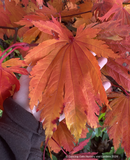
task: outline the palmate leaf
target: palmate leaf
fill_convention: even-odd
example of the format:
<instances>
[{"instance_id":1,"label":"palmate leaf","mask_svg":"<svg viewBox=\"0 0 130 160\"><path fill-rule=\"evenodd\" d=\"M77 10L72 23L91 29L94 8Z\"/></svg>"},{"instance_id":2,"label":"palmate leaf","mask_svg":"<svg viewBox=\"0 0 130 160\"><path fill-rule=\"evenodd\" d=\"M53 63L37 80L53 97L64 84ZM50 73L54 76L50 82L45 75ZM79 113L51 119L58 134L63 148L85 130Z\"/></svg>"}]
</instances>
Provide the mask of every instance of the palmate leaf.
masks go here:
<instances>
[{"instance_id":1,"label":"palmate leaf","mask_svg":"<svg viewBox=\"0 0 130 160\"><path fill-rule=\"evenodd\" d=\"M112 138L115 150L117 150L119 146L120 142L121 144L121 145L124 149L126 153L127 157L130 157L130 123L130 95L127 95L127 96L122 93L114 93L110 95L109 96L110 99L114 98L110 104L112 110L107 112L105 122L104 124L105 126L109 126L108 134L111 140Z\"/></svg>"},{"instance_id":2,"label":"palmate leaf","mask_svg":"<svg viewBox=\"0 0 130 160\"><path fill-rule=\"evenodd\" d=\"M115 0L100 0L102 1L98 0L94 3L92 10L93 11L96 18L99 17L104 16L112 7L115 2Z\"/></svg>"},{"instance_id":3,"label":"palmate leaf","mask_svg":"<svg viewBox=\"0 0 130 160\"><path fill-rule=\"evenodd\" d=\"M30 89L30 108L32 109L39 101L38 109L42 111L41 115L41 119L44 119L43 126L46 130L45 132L46 136L50 138L55 130L57 129L57 121L62 111L65 113L66 123L68 128L71 132L77 139L79 138L83 128L85 128L86 121L92 127L97 127L98 118L95 114L99 114L99 108L95 100L100 104L103 103L108 104L107 98L101 80L100 69L98 63L96 59L89 50L96 52L98 56L111 57L116 57L116 54L111 50L108 47L104 42L94 39L99 31L99 29L93 29L87 28L85 29L83 25L78 28L76 37L73 37L72 33L64 27L57 21L52 17L52 22L48 21L38 21L33 22L34 25L44 32L52 35L57 33L58 38L45 41L40 44L36 47L29 51L28 55L25 57L25 61L29 64L36 64L33 68L31 74Z\"/></svg>"},{"instance_id":4,"label":"palmate leaf","mask_svg":"<svg viewBox=\"0 0 130 160\"><path fill-rule=\"evenodd\" d=\"M73 136L68 129L65 123L65 122L62 121L62 123L61 121L57 127L57 129L54 133L52 137L48 142L49 148L55 152L56 153L58 153L61 149L56 143L56 142L67 151L71 152L69 151L73 150L74 146L74 143L76 143L74 138Z\"/></svg>"},{"instance_id":5,"label":"palmate leaf","mask_svg":"<svg viewBox=\"0 0 130 160\"><path fill-rule=\"evenodd\" d=\"M98 34L98 39L103 40L104 40L109 47L116 53L119 53L117 54L121 56L115 60L109 58L107 63L105 67L102 70L102 72L106 75L110 76L120 85L125 89L129 91L130 91L130 74L129 76L130 70L130 51L129 53L130 45L129 47L130 40L129 35L130 29L129 25L121 25L121 21L110 21L99 24L93 28L98 28L102 29Z\"/></svg>"},{"instance_id":6,"label":"palmate leaf","mask_svg":"<svg viewBox=\"0 0 130 160\"><path fill-rule=\"evenodd\" d=\"M36 40L36 36L37 37L39 36L38 40L41 40L41 42L43 41L51 38L51 36L47 34L42 32L42 35L41 32L37 27L32 27L33 23L32 25L31 21L46 20L50 19L46 16L46 15L41 12L39 12L39 13L35 11L35 12L30 13L30 15L26 15L18 22L15 23L22 26L25 26L19 29L19 32L20 36L22 32L23 34L23 42L30 43L31 43L31 42ZM23 33L22 31L24 28L25 32Z\"/></svg>"},{"instance_id":7,"label":"palmate leaf","mask_svg":"<svg viewBox=\"0 0 130 160\"><path fill-rule=\"evenodd\" d=\"M89 143L90 137L89 139L85 139L85 140L81 142L75 147L73 149L70 153L71 154L73 154L83 149L86 144L87 146L88 141Z\"/></svg>"},{"instance_id":8,"label":"palmate leaf","mask_svg":"<svg viewBox=\"0 0 130 160\"><path fill-rule=\"evenodd\" d=\"M113 15L111 19L112 20L121 20L121 24L123 25L130 24L130 18L129 9L129 5L124 7L122 3L125 1L123 0L115 0L115 4L113 4L112 8L103 16L98 18L102 21L107 20L109 19L111 15Z\"/></svg>"},{"instance_id":9,"label":"palmate leaf","mask_svg":"<svg viewBox=\"0 0 130 160\"><path fill-rule=\"evenodd\" d=\"M118 61L114 61L111 59L109 59L107 64L102 70L102 71L105 75L110 76L121 86L125 89L125 90L130 91L130 80L129 69L125 68L127 67L127 62L126 64L127 60L126 62L127 58L126 60L122 58L118 59L116 60Z\"/></svg>"},{"instance_id":10,"label":"palmate leaf","mask_svg":"<svg viewBox=\"0 0 130 160\"><path fill-rule=\"evenodd\" d=\"M5 4L5 8L3 7L3 3L0 1L0 26L9 27L17 27L19 26L14 23L14 22L18 21L26 14L26 10L25 12L24 8L20 7L20 5L16 5L15 1L4 0ZM5 34L9 37L14 35L14 31L12 30L7 30L3 29L5 30L0 29L1 34L1 38L3 38L4 33Z\"/></svg>"}]
</instances>

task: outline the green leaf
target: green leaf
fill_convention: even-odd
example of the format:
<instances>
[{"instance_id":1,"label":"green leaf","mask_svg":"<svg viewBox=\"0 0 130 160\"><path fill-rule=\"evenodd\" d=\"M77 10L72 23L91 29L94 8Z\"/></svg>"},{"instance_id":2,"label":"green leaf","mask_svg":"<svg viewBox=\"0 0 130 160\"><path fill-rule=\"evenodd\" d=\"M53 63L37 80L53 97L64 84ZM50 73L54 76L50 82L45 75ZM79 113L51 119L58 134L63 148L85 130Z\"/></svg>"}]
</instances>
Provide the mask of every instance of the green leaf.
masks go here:
<instances>
[{"instance_id":1,"label":"green leaf","mask_svg":"<svg viewBox=\"0 0 130 160\"><path fill-rule=\"evenodd\" d=\"M102 137L102 132L101 127L97 128L95 130L96 137L100 137L98 136Z\"/></svg>"},{"instance_id":2,"label":"green leaf","mask_svg":"<svg viewBox=\"0 0 130 160\"><path fill-rule=\"evenodd\" d=\"M52 158L53 160L57 160L57 159L52 153Z\"/></svg>"},{"instance_id":3,"label":"green leaf","mask_svg":"<svg viewBox=\"0 0 130 160\"><path fill-rule=\"evenodd\" d=\"M84 145L84 149L88 150L86 151L90 151L90 149L91 141L89 141L85 147Z\"/></svg>"},{"instance_id":4,"label":"green leaf","mask_svg":"<svg viewBox=\"0 0 130 160\"><path fill-rule=\"evenodd\" d=\"M99 121L99 125L102 126L103 126L104 122Z\"/></svg>"},{"instance_id":5,"label":"green leaf","mask_svg":"<svg viewBox=\"0 0 130 160\"><path fill-rule=\"evenodd\" d=\"M104 142L104 140L109 138L109 137L106 130L105 130L102 138L103 140Z\"/></svg>"},{"instance_id":6,"label":"green leaf","mask_svg":"<svg viewBox=\"0 0 130 160\"><path fill-rule=\"evenodd\" d=\"M101 113L98 119L99 121L103 118L105 118L105 114L107 113Z\"/></svg>"},{"instance_id":7,"label":"green leaf","mask_svg":"<svg viewBox=\"0 0 130 160\"><path fill-rule=\"evenodd\" d=\"M3 112L4 111L0 110L0 117L2 117Z\"/></svg>"},{"instance_id":8,"label":"green leaf","mask_svg":"<svg viewBox=\"0 0 130 160\"><path fill-rule=\"evenodd\" d=\"M102 153L103 157L104 160L113 160L114 147L111 147L111 148L110 152L108 152Z\"/></svg>"},{"instance_id":9,"label":"green leaf","mask_svg":"<svg viewBox=\"0 0 130 160\"><path fill-rule=\"evenodd\" d=\"M124 153L124 149L122 148L121 147L121 146L117 149L116 154L120 154L120 155Z\"/></svg>"},{"instance_id":10,"label":"green leaf","mask_svg":"<svg viewBox=\"0 0 130 160\"><path fill-rule=\"evenodd\" d=\"M5 54L0 57L0 59L4 56L13 49L11 48L6 52L5 53ZM8 57L6 57L3 61L3 63L10 59L9 55ZM4 51L4 49L1 45L0 47L2 52Z\"/></svg>"},{"instance_id":11,"label":"green leaf","mask_svg":"<svg viewBox=\"0 0 130 160\"><path fill-rule=\"evenodd\" d=\"M90 137L92 138L95 137L95 135L93 135L93 130L90 129L88 129L90 131L87 133L87 137L86 138L88 139L88 138L90 138ZM91 137L92 136L92 137Z\"/></svg>"}]
</instances>

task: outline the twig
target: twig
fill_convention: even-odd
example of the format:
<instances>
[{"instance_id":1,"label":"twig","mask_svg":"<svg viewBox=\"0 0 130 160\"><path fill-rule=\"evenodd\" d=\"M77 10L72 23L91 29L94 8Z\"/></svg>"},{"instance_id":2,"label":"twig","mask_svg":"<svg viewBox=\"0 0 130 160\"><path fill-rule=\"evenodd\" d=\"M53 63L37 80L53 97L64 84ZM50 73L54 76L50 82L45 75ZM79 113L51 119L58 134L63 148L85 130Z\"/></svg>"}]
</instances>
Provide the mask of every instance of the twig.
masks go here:
<instances>
[{"instance_id":1,"label":"twig","mask_svg":"<svg viewBox=\"0 0 130 160\"><path fill-rule=\"evenodd\" d=\"M5 29L11 29L16 30L14 29L16 28L12 27L0 26L0 28Z\"/></svg>"},{"instance_id":2,"label":"twig","mask_svg":"<svg viewBox=\"0 0 130 160\"><path fill-rule=\"evenodd\" d=\"M71 17L72 16L84 14L92 12L91 10L89 11L83 12L75 14L64 16L63 16L60 18Z\"/></svg>"},{"instance_id":3,"label":"twig","mask_svg":"<svg viewBox=\"0 0 130 160\"><path fill-rule=\"evenodd\" d=\"M18 30L20 28L15 27L17 28L14 28L15 32L13 44L16 43Z\"/></svg>"},{"instance_id":4,"label":"twig","mask_svg":"<svg viewBox=\"0 0 130 160\"><path fill-rule=\"evenodd\" d=\"M17 27L12 27L0 26L0 28L5 29L10 29L15 30L14 38L13 43L14 45L16 43L17 35L19 28ZM10 54L10 58L13 58L14 57L13 52Z\"/></svg>"}]
</instances>

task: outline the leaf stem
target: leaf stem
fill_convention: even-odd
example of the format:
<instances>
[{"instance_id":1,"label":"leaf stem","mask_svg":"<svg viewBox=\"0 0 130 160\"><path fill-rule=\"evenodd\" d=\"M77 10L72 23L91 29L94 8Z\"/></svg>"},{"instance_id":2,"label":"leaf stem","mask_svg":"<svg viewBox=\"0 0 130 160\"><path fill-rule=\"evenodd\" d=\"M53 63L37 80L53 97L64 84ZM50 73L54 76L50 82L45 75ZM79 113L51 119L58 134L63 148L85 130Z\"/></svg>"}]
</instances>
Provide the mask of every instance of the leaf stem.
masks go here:
<instances>
[{"instance_id":1,"label":"leaf stem","mask_svg":"<svg viewBox=\"0 0 130 160\"><path fill-rule=\"evenodd\" d=\"M25 43L17 43L19 44L14 44L6 49L2 54L2 55L11 48L14 47L14 48L3 57L2 58L0 61L0 65L3 61L3 60L15 50L19 48L23 50L28 50L29 49L29 45ZM15 46L16 46L16 47L15 48Z\"/></svg>"},{"instance_id":2,"label":"leaf stem","mask_svg":"<svg viewBox=\"0 0 130 160\"><path fill-rule=\"evenodd\" d=\"M12 27L0 26L0 28L5 29L11 29L16 30L14 29L16 28Z\"/></svg>"},{"instance_id":3,"label":"leaf stem","mask_svg":"<svg viewBox=\"0 0 130 160\"><path fill-rule=\"evenodd\" d=\"M31 47L39 45L36 43L36 44L28 44L28 43L24 43L24 42L23 43L16 43L12 45L5 50L4 50L4 52L3 51L1 56L3 56L11 48L13 48L8 54L6 54L4 57L2 57L2 59L0 59L0 65L3 62L3 60L15 50L19 48L19 49L25 50L25 51L28 50ZM14 48L13 47L14 47Z\"/></svg>"},{"instance_id":4,"label":"leaf stem","mask_svg":"<svg viewBox=\"0 0 130 160\"><path fill-rule=\"evenodd\" d=\"M4 53L3 51L1 56L5 54L9 49L17 46L27 46L29 44L22 42L24 43L16 43L10 46L5 50L4 49Z\"/></svg>"},{"instance_id":5,"label":"leaf stem","mask_svg":"<svg viewBox=\"0 0 130 160\"><path fill-rule=\"evenodd\" d=\"M18 48L22 48L19 46L14 48L3 57L2 58L0 61L0 65L3 61L3 60L15 50Z\"/></svg>"},{"instance_id":6,"label":"leaf stem","mask_svg":"<svg viewBox=\"0 0 130 160\"><path fill-rule=\"evenodd\" d=\"M48 138L47 141L46 140L45 145L43 155L43 160L45 160L45 150L47 146L47 144L49 140Z\"/></svg>"},{"instance_id":7,"label":"leaf stem","mask_svg":"<svg viewBox=\"0 0 130 160\"><path fill-rule=\"evenodd\" d=\"M110 76L105 75L102 73L111 83L113 87L114 86L121 89L126 96L129 96L129 93L121 86Z\"/></svg>"},{"instance_id":8,"label":"leaf stem","mask_svg":"<svg viewBox=\"0 0 130 160\"><path fill-rule=\"evenodd\" d=\"M18 30L19 28L16 27L15 30L14 40L13 43L16 43Z\"/></svg>"},{"instance_id":9,"label":"leaf stem","mask_svg":"<svg viewBox=\"0 0 130 160\"><path fill-rule=\"evenodd\" d=\"M114 86L121 89L124 93L126 96L130 96L128 92L121 86L119 85L120 86L113 84L112 85Z\"/></svg>"},{"instance_id":10,"label":"leaf stem","mask_svg":"<svg viewBox=\"0 0 130 160\"><path fill-rule=\"evenodd\" d=\"M124 2L122 3L125 5L129 5L130 3Z\"/></svg>"},{"instance_id":11,"label":"leaf stem","mask_svg":"<svg viewBox=\"0 0 130 160\"><path fill-rule=\"evenodd\" d=\"M18 32L19 28L22 28L20 27L12 27L0 26L0 28L5 29L10 29L15 30L14 38L13 43L14 45L16 43L17 37ZM11 58L15 57L13 55L13 51L10 56Z\"/></svg>"},{"instance_id":12,"label":"leaf stem","mask_svg":"<svg viewBox=\"0 0 130 160\"><path fill-rule=\"evenodd\" d=\"M0 28L5 29L10 29L15 30L14 39L13 43L16 43L17 35L18 31L20 27L19 28L17 27L12 27L0 26Z\"/></svg>"},{"instance_id":13,"label":"leaf stem","mask_svg":"<svg viewBox=\"0 0 130 160\"><path fill-rule=\"evenodd\" d=\"M92 129L91 126L86 123L86 127L87 127L93 131L94 131L93 127Z\"/></svg>"}]
</instances>

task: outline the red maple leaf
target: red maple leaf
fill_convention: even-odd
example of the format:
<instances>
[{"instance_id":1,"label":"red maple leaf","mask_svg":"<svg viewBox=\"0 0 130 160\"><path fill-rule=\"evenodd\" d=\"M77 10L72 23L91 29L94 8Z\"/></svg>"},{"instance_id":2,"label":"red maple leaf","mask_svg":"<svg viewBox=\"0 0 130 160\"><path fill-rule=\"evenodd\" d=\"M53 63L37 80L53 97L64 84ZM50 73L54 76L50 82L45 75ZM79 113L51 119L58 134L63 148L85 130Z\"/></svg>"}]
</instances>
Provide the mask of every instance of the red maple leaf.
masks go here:
<instances>
[{"instance_id":1,"label":"red maple leaf","mask_svg":"<svg viewBox=\"0 0 130 160\"><path fill-rule=\"evenodd\" d=\"M112 7L115 2L114 0L97 0L96 3L95 2L92 9L92 13L93 11L96 18L104 16Z\"/></svg>"},{"instance_id":2,"label":"red maple leaf","mask_svg":"<svg viewBox=\"0 0 130 160\"><path fill-rule=\"evenodd\" d=\"M123 24L127 25L125 24L130 24L130 16L129 12L124 8L127 8L122 5L122 4L124 0L116 0L114 5L113 6L104 16L100 17L98 17L102 22L109 19L110 18L112 20L121 20L121 24L123 25ZM112 16L112 18L109 17Z\"/></svg>"},{"instance_id":3,"label":"red maple leaf","mask_svg":"<svg viewBox=\"0 0 130 160\"><path fill-rule=\"evenodd\" d=\"M18 91L20 87L19 81L18 80L14 74L13 72L23 74L28 74L27 70L23 68L20 67L27 66L27 64L23 61L18 59L20 58L14 58L9 60L4 63L3 64L1 59L0 62L0 109L4 110L3 109L3 103L6 98L13 95L13 93Z\"/></svg>"},{"instance_id":4,"label":"red maple leaf","mask_svg":"<svg viewBox=\"0 0 130 160\"><path fill-rule=\"evenodd\" d=\"M114 149L117 150L119 146L120 142L121 144L121 145L124 149L126 153L127 157L130 157L130 144L129 146L130 138L130 128L128 127L130 124L130 108L129 110L130 104L130 96L128 93L127 96L122 93L113 93L107 97L114 100L110 103L112 110L107 112L105 122L105 126L109 126L108 133L110 139L113 139Z\"/></svg>"}]
</instances>

